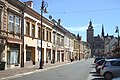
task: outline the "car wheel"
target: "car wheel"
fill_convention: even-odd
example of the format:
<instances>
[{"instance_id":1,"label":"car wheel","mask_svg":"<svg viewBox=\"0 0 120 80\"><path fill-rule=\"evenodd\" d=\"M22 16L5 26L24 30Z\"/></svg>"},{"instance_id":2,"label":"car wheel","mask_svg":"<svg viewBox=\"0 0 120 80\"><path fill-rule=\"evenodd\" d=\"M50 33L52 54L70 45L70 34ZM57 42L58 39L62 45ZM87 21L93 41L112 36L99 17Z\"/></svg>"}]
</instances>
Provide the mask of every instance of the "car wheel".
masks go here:
<instances>
[{"instance_id":1,"label":"car wheel","mask_svg":"<svg viewBox=\"0 0 120 80\"><path fill-rule=\"evenodd\" d=\"M112 73L108 72L107 71L104 75L105 79L107 80L111 80L113 77Z\"/></svg>"}]
</instances>

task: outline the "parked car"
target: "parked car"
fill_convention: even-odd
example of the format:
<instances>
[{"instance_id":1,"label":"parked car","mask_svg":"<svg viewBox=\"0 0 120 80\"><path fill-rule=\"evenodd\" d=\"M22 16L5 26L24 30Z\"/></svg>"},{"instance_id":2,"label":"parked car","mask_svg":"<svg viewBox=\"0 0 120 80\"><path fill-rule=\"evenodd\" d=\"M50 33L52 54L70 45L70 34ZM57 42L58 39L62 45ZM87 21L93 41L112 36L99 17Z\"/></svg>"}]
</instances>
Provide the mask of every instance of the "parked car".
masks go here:
<instances>
[{"instance_id":1,"label":"parked car","mask_svg":"<svg viewBox=\"0 0 120 80\"><path fill-rule=\"evenodd\" d=\"M99 73L100 73L100 71L101 67L105 60L106 59L101 59L97 61L95 65L96 72Z\"/></svg>"},{"instance_id":2,"label":"parked car","mask_svg":"<svg viewBox=\"0 0 120 80\"><path fill-rule=\"evenodd\" d=\"M103 63L101 68L100 71L100 75L105 76L103 77L107 80L110 80L115 77L119 77L120 75L120 59L105 59L104 63Z\"/></svg>"},{"instance_id":3,"label":"parked car","mask_svg":"<svg viewBox=\"0 0 120 80\"><path fill-rule=\"evenodd\" d=\"M94 61L95 64L98 60L103 59L102 57L96 57Z\"/></svg>"}]
</instances>

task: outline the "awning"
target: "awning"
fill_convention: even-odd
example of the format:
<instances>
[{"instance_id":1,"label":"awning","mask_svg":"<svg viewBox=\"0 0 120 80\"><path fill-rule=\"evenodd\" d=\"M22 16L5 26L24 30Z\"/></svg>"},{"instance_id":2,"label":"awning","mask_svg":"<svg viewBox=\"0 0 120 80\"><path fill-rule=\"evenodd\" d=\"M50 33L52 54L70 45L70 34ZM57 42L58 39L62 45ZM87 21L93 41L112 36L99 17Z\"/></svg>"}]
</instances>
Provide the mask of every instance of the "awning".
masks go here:
<instances>
[{"instance_id":1,"label":"awning","mask_svg":"<svg viewBox=\"0 0 120 80\"><path fill-rule=\"evenodd\" d=\"M11 38L7 38L7 42L10 43L22 44L22 40L18 39Z\"/></svg>"}]
</instances>

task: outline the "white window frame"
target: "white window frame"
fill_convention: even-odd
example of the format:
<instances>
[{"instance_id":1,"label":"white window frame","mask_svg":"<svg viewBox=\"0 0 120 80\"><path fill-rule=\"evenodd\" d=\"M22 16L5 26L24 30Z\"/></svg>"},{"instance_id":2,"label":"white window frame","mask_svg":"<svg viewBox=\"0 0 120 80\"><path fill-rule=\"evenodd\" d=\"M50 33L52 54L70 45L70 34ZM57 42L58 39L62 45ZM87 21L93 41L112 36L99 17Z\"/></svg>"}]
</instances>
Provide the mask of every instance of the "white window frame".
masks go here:
<instances>
[{"instance_id":1,"label":"white window frame","mask_svg":"<svg viewBox=\"0 0 120 80\"><path fill-rule=\"evenodd\" d=\"M9 54L8 64L19 64L19 59L18 61L19 57L19 51L17 50L11 50L8 52Z\"/></svg>"},{"instance_id":2,"label":"white window frame","mask_svg":"<svg viewBox=\"0 0 120 80\"><path fill-rule=\"evenodd\" d=\"M9 14L9 18L8 23L9 23L8 30L10 32L14 32L14 15L13 14ZM11 16L13 20L10 20L10 18ZM11 23L11 24L10 25L10 23Z\"/></svg>"},{"instance_id":3,"label":"white window frame","mask_svg":"<svg viewBox=\"0 0 120 80\"><path fill-rule=\"evenodd\" d=\"M10 13L9 12L8 22L9 26L8 27L8 31L10 32L14 32L16 34L21 33L20 29L21 31L21 27L20 24L21 20L20 17L14 14ZM12 17L11 19L9 18ZM18 21L17 22L17 20L18 20Z\"/></svg>"},{"instance_id":4,"label":"white window frame","mask_svg":"<svg viewBox=\"0 0 120 80\"><path fill-rule=\"evenodd\" d=\"M15 23L14 32L16 33L20 33L20 17L16 16L15 17ZM17 21L18 19L18 23Z\"/></svg>"}]
</instances>

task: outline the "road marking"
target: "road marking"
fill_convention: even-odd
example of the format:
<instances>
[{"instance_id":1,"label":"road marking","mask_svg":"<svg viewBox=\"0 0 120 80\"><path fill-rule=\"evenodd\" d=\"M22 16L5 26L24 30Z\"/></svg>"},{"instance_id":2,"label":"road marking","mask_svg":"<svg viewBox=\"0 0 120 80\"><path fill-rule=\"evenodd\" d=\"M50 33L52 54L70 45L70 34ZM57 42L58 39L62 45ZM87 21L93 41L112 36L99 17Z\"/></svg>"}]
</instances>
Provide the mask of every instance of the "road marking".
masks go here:
<instances>
[{"instance_id":1,"label":"road marking","mask_svg":"<svg viewBox=\"0 0 120 80\"><path fill-rule=\"evenodd\" d=\"M98 72L97 74L95 68L94 68L90 71L89 76L87 79L88 80L95 80L99 79L100 80L104 80L104 77L100 76Z\"/></svg>"}]
</instances>

